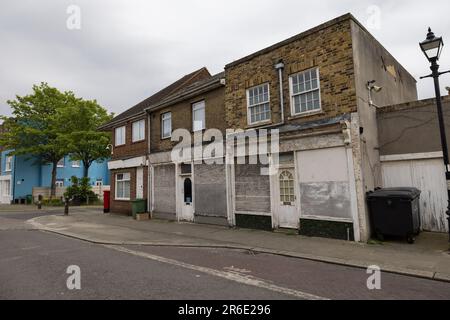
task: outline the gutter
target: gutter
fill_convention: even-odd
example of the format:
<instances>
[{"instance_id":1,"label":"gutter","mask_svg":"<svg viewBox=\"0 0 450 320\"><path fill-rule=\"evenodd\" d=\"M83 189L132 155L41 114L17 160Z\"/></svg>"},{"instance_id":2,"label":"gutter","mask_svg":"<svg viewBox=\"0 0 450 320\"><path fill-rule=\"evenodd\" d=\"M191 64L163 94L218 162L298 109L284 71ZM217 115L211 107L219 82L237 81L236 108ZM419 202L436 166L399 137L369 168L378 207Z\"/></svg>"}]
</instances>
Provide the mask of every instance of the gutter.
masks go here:
<instances>
[{"instance_id":1,"label":"gutter","mask_svg":"<svg viewBox=\"0 0 450 320\"><path fill-rule=\"evenodd\" d=\"M144 110L148 112L155 111L162 108L172 105L176 103L206 92L219 88L225 85L222 79L225 78L219 78L213 81L215 82L208 83L199 87L194 88L196 89L189 90L177 96L170 98L159 103L151 106Z\"/></svg>"}]
</instances>

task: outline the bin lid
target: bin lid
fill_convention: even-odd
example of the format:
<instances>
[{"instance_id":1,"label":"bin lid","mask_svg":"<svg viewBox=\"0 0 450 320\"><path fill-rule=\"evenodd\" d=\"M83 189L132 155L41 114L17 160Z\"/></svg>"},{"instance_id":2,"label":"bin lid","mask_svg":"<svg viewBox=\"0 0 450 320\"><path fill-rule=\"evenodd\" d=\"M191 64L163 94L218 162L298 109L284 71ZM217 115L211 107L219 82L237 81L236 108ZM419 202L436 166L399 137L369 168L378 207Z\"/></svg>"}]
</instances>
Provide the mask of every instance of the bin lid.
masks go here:
<instances>
[{"instance_id":1,"label":"bin lid","mask_svg":"<svg viewBox=\"0 0 450 320\"><path fill-rule=\"evenodd\" d=\"M369 199L374 198L397 198L408 199L413 200L420 196L421 192L421 191L416 188L410 187L400 187L398 188L386 188L377 190L369 194L368 197Z\"/></svg>"}]
</instances>

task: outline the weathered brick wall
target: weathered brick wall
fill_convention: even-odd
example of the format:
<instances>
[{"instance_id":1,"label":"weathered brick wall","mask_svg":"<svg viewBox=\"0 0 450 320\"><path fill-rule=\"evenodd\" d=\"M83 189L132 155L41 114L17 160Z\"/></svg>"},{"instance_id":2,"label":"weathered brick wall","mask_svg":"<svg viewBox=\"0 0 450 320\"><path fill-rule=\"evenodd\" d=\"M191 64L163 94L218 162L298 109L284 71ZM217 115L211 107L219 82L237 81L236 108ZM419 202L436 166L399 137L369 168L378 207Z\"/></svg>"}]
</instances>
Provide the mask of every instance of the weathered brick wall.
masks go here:
<instances>
[{"instance_id":1,"label":"weathered brick wall","mask_svg":"<svg viewBox=\"0 0 450 320\"><path fill-rule=\"evenodd\" d=\"M122 146L115 146L115 129L113 129L112 134L112 143L114 146L114 152L112 156L112 160L127 158L132 157L145 155L147 154L148 146L147 140L148 134L148 124L147 118L144 114L142 117L127 121L126 124L116 126L119 127L126 125L126 144ZM132 142L132 123L140 120L145 120L145 140L137 142Z\"/></svg>"},{"instance_id":2,"label":"weathered brick wall","mask_svg":"<svg viewBox=\"0 0 450 320\"><path fill-rule=\"evenodd\" d=\"M281 120L278 71L273 67L281 58L286 66L283 72L284 106L285 119L287 123L298 123L332 117L344 113L356 112L356 100L350 19L340 21L333 21L319 29L310 31L291 40L273 46L251 56L230 64L226 68L226 83L225 102L227 123L230 128L247 128L247 112L246 89L268 82L270 86L270 102L272 117L272 123L277 123ZM296 73L307 70L314 67L319 67L321 92L322 112L312 115L300 117L291 117L291 107L289 87L289 76Z\"/></svg>"},{"instance_id":3,"label":"weathered brick wall","mask_svg":"<svg viewBox=\"0 0 450 320\"><path fill-rule=\"evenodd\" d=\"M172 130L183 128L192 132L192 104L204 100L206 105L205 110L206 129L215 128L224 132L226 128L224 102L224 88L220 87L204 94L151 113L151 153L171 150L179 142L172 142L171 139L161 139L161 118L163 113L171 112L172 120Z\"/></svg>"},{"instance_id":4,"label":"weathered brick wall","mask_svg":"<svg viewBox=\"0 0 450 320\"><path fill-rule=\"evenodd\" d=\"M131 213L131 200L136 200L136 176L137 168L127 168L129 169L111 170L111 180L110 190L111 194L110 198L111 200L110 206L111 212L130 215ZM130 200L115 200L115 187L116 185L115 180L115 176L119 173L130 173ZM146 200L148 193L148 178L148 167L144 167L144 182L144 197Z\"/></svg>"}]
</instances>

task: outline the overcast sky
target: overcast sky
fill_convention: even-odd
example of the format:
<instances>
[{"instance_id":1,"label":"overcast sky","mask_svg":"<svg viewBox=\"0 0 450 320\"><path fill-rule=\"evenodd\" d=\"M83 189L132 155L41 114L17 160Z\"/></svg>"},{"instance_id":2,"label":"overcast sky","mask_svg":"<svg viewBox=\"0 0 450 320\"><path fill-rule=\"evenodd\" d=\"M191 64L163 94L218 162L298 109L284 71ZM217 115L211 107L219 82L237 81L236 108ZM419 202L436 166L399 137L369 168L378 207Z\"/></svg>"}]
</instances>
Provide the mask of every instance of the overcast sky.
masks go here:
<instances>
[{"instance_id":1,"label":"overcast sky","mask_svg":"<svg viewBox=\"0 0 450 320\"><path fill-rule=\"evenodd\" d=\"M450 43L450 4L449 0L435 1L399 0L369 1L361 0L325 1L281 0L167 0L161 1L121 0L28 0L0 0L0 114L11 114L5 100L29 93L32 85L44 81L62 90L71 90L83 98L96 99L111 112L119 113L132 106L183 75L205 65L212 73L221 72L225 64L348 12L354 14L372 33L417 79L420 99L433 96L432 79L418 80L420 76L429 74L428 63L418 47L418 42L425 38L428 25ZM66 9L71 5L77 5L81 11L81 29L67 29L68 14ZM441 61L442 70L450 70L450 46L444 49ZM445 75L441 78L442 92L450 83L450 75Z\"/></svg>"}]
</instances>

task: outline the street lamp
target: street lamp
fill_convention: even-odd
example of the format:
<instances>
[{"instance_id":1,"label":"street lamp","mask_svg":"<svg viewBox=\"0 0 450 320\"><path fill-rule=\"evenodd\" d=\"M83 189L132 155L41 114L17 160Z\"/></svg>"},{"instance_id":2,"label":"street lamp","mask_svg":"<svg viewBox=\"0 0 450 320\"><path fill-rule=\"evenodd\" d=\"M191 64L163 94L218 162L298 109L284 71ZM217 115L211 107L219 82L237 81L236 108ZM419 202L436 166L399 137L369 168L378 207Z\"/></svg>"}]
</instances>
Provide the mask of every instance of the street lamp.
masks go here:
<instances>
[{"instance_id":1,"label":"street lamp","mask_svg":"<svg viewBox=\"0 0 450 320\"><path fill-rule=\"evenodd\" d=\"M434 79L434 83L436 96L436 101L438 116L442 149L444 162L445 166L448 197L447 218L449 225L449 236L450 234L450 173L448 151L447 143L444 120L442 108L442 102L440 90L439 77L441 75L450 72L450 71L443 72L439 72L439 67L438 62L444 45L442 37L436 37L429 27L427 37L420 45L421 49L430 63L431 63L431 68L432 74L421 78L422 79L431 77Z\"/></svg>"}]
</instances>

